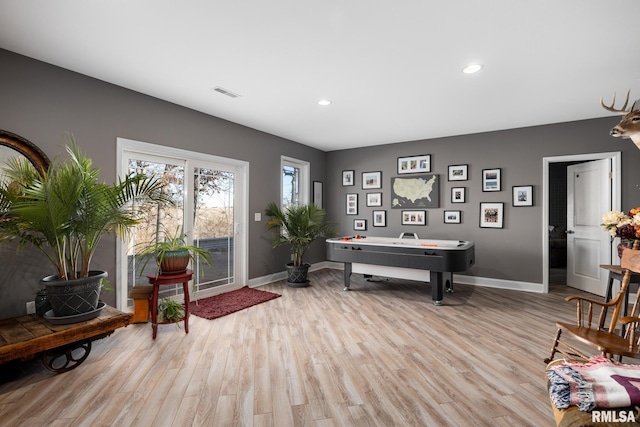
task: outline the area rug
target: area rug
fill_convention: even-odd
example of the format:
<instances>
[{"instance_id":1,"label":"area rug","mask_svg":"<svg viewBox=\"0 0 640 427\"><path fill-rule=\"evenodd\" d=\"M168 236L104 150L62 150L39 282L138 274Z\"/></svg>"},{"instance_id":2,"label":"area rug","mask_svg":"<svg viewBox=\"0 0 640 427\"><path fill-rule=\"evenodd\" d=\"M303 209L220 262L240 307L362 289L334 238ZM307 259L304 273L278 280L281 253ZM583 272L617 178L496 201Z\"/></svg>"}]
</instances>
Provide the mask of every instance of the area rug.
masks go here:
<instances>
[{"instance_id":1,"label":"area rug","mask_svg":"<svg viewBox=\"0 0 640 427\"><path fill-rule=\"evenodd\" d=\"M200 299L196 302L191 302L189 307L190 313L209 320L224 316L267 301L280 297L281 295L266 291L250 288L246 286L243 288L207 298Z\"/></svg>"}]
</instances>

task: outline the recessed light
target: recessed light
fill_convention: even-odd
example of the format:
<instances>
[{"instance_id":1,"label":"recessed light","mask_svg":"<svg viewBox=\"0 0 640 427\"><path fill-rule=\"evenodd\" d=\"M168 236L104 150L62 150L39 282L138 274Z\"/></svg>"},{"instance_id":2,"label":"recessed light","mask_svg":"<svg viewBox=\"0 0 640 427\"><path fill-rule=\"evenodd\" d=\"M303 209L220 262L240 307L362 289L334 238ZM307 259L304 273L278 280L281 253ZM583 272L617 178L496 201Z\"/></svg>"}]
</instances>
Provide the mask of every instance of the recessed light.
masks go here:
<instances>
[{"instance_id":1,"label":"recessed light","mask_svg":"<svg viewBox=\"0 0 640 427\"><path fill-rule=\"evenodd\" d=\"M331 101L326 99L322 99L317 102L319 106L327 106L331 104Z\"/></svg>"},{"instance_id":2,"label":"recessed light","mask_svg":"<svg viewBox=\"0 0 640 427\"><path fill-rule=\"evenodd\" d=\"M479 72L481 69L482 71L483 65L481 64L469 64L462 69L462 72L466 74L471 74Z\"/></svg>"}]
</instances>

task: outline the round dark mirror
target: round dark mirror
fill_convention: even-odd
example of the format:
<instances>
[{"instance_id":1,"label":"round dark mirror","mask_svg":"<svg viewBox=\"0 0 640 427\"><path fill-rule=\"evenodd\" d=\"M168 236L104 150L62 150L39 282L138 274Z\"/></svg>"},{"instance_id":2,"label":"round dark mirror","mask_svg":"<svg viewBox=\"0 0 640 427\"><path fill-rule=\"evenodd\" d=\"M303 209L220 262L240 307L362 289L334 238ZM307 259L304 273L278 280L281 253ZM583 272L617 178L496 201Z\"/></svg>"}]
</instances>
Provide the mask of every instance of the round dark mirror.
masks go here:
<instances>
[{"instance_id":1,"label":"round dark mirror","mask_svg":"<svg viewBox=\"0 0 640 427\"><path fill-rule=\"evenodd\" d=\"M44 173L47 169L50 162L47 156L35 145L26 139L20 136L4 130L0 130L0 166L5 165L7 160L15 157L18 155L22 155L32 163L40 173Z\"/></svg>"}]
</instances>

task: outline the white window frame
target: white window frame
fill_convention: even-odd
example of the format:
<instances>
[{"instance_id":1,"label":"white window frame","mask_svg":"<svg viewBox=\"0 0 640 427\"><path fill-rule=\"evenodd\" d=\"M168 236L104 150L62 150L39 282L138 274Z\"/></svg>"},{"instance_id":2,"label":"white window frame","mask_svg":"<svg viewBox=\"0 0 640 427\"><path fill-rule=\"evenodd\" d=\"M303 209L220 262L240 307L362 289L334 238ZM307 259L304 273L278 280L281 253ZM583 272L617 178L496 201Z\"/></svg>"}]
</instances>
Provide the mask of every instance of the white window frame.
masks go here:
<instances>
[{"instance_id":1,"label":"white window frame","mask_svg":"<svg viewBox=\"0 0 640 427\"><path fill-rule=\"evenodd\" d=\"M248 261L249 179L249 162L181 149L121 138L117 138L117 176L124 176L128 169L125 153L137 153L149 157L159 156L171 159L179 159L185 162L185 174L204 162L222 164L235 168L236 172L234 183L235 198L238 206L234 206L234 252L236 256L234 284L232 289L224 285L214 288L217 293L224 292L244 286L248 280ZM113 280L117 283L116 305L119 310L128 310L127 305L128 296L119 283L121 277L126 277L127 265L127 244L118 240L116 246L116 269L118 277ZM185 202L185 209L190 209L191 203ZM185 193L185 198L190 197ZM204 297L209 295L200 295Z\"/></svg>"},{"instance_id":2,"label":"white window frame","mask_svg":"<svg viewBox=\"0 0 640 427\"><path fill-rule=\"evenodd\" d=\"M306 161L301 160L286 156L281 156L280 173L280 205L282 208L282 203L284 199L284 191L283 170L285 166L288 166L298 168L300 172L299 193L299 204L308 204L310 200L310 163Z\"/></svg>"}]
</instances>

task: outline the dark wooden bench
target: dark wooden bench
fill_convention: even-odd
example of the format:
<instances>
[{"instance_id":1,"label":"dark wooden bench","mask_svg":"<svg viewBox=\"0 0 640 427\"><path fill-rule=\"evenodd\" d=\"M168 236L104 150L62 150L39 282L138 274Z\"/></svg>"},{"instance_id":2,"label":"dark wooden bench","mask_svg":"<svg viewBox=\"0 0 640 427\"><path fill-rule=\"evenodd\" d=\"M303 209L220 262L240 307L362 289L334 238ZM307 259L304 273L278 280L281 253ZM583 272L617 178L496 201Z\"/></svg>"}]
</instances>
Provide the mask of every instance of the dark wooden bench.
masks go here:
<instances>
[{"instance_id":1,"label":"dark wooden bench","mask_svg":"<svg viewBox=\"0 0 640 427\"><path fill-rule=\"evenodd\" d=\"M80 365L89 355L92 341L109 336L116 329L127 326L133 318L133 313L125 313L107 305L96 318L77 323L62 325L53 324L42 317L33 314L0 320L0 363L21 359L26 360L41 355L43 363L47 368L55 372L66 372Z\"/></svg>"}]
</instances>

